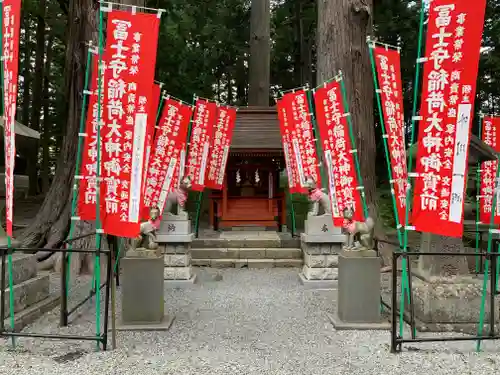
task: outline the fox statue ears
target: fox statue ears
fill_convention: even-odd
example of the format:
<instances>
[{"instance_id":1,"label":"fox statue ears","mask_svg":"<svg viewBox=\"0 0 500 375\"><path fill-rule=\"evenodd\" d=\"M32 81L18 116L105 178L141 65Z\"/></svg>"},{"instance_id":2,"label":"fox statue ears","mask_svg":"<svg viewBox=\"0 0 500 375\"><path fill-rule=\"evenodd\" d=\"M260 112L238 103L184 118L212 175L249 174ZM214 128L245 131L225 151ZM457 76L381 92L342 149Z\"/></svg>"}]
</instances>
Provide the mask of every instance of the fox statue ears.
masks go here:
<instances>
[{"instance_id":1,"label":"fox statue ears","mask_svg":"<svg viewBox=\"0 0 500 375\"><path fill-rule=\"evenodd\" d=\"M305 178L306 184L307 187L311 189L315 188L317 185L316 180L310 175Z\"/></svg>"},{"instance_id":2,"label":"fox statue ears","mask_svg":"<svg viewBox=\"0 0 500 375\"><path fill-rule=\"evenodd\" d=\"M350 212L354 213L355 212L354 208L355 207L351 204L344 206L343 213L345 214L346 212Z\"/></svg>"}]
</instances>

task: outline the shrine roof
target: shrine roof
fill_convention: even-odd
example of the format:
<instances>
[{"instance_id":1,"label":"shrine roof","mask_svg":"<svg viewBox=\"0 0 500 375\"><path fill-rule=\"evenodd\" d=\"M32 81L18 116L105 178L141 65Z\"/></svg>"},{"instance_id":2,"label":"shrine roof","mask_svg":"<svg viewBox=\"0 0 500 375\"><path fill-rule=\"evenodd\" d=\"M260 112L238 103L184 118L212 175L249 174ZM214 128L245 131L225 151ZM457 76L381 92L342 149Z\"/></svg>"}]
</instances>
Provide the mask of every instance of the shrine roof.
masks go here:
<instances>
[{"instance_id":1,"label":"shrine roof","mask_svg":"<svg viewBox=\"0 0 500 375\"><path fill-rule=\"evenodd\" d=\"M277 150L282 148L279 122L276 107L240 107L237 113L236 122L231 147L232 150L243 149Z\"/></svg>"}]
</instances>

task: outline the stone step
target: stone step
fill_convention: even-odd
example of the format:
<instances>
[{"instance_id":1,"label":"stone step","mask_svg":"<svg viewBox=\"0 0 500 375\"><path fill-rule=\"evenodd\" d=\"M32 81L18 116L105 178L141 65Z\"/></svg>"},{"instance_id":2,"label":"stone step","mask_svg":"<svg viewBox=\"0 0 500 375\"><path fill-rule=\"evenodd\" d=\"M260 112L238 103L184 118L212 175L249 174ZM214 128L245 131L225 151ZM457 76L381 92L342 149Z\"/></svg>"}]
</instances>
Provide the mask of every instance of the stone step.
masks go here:
<instances>
[{"instance_id":1,"label":"stone step","mask_svg":"<svg viewBox=\"0 0 500 375\"><path fill-rule=\"evenodd\" d=\"M233 238L202 238L194 239L191 246L196 249L201 248L222 248L226 249L229 248L300 248L300 238L269 238L263 237L259 238L258 236L249 238L239 238L236 234ZM237 234L237 230L232 233Z\"/></svg>"},{"instance_id":2,"label":"stone step","mask_svg":"<svg viewBox=\"0 0 500 375\"><path fill-rule=\"evenodd\" d=\"M14 285L21 283L30 279L37 275L37 261L35 255L27 254L21 254L17 253L12 255L12 267L13 281ZM6 257L5 266L5 285L8 286L8 257ZM1 257L0 260L0 277L3 271L1 264Z\"/></svg>"},{"instance_id":3,"label":"stone step","mask_svg":"<svg viewBox=\"0 0 500 375\"><path fill-rule=\"evenodd\" d=\"M14 331L19 332L25 327L30 324L34 322L43 315L54 309L60 302L60 296L55 296L51 295L45 298L21 311L15 314L14 319ZM10 318L6 318L4 322L6 328L10 331Z\"/></svg>"},{"instance_id":4,"label":"stone step","mask_svg":"<svg viewBox=\"0 0 500 375\"><path fill-rule=\"evenodd\" d=\"M224 259L192 259L192 266L203 266L217 268L241 268L245 267L252 268L268 268L297 267L301 267L303 263L302 259L245 259L228 258Z\"/></svg>"},{"instance_id":5,"label":"stone step","mask_svg":"<svg viewBox=\"0 0 500 375\"><path fill-rule=\"evenodd\" d=\"M17 313L45 299L49 296L50 290L50 278L48 274L43 274L30 279L14 286L13 290L14 300L14 312ZM4 304L6 317L10 315L9 306L9 288L6 288L5 293L5 302Z\"/></svg>"},{"instance_id":6,"label":"stone step","mask_svg":"<svg viewBox=\"0 0 500 375\"><path fill-rule=\"evenodd\" d=\"M197 248L191 249L191 256L193 260L200 259L297 259L302 260L302 252L300 248L251 248L245 247L243 248Z\"/></svg>"}]
</instances>

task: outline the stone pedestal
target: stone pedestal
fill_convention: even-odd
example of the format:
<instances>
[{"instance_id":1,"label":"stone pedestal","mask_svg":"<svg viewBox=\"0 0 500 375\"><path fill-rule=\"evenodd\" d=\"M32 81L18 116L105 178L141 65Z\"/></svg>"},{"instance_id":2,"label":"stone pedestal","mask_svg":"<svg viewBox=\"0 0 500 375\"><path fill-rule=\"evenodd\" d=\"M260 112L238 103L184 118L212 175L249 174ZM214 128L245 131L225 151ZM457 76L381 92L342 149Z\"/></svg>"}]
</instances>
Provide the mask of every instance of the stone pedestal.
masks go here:
<instances>
[{"instance_id":1,"label":"stone pedestal","mask_svg":"<svg viewBox=\"0 0 500 375\"><path fill-rule=\"evenodd\" d=\"M191 244L195 236L191 231L191 221L184 217L168 214L162 220L160 228L158 232L157 239L164 256L164 277L167 287L179 287L194 284L196 278L191 265Z\"/></svg>"},{"instance_id":2,"label":"stone pedestal","mask_svg":"<svg viewBox=\"0 0 500 375\"><path fill-rule=\"evenodd\" d=\"M122 291L121 295L122 301L122 319L121 323L117 328L120 330L165 330L169 328L172 322L173 317L164 316L164 289L163 266L163 257L160 251L150 251L142 249L133 251L129 251L121 261L122 273Z\"/></svg>"},{"instance_id":3,"label":"stone pedestal","mask_svg":"<svg viewBox=\"0 0 500 375\"><path fill-rule=\"evenodd\" d=\"M333 226L331 215L309 217L305 223L305 233L301 233L301 247L303 251L304 261L304 265L302 271L299 275L301 281L304 286L313 289L334 289L337 285L338 267L338 253L342 244L345 240L345 236L341 233L341 229Z\"/></svg>"},{"instance_id":4,"label":"stone pedestal","mask_svg":"<svg viewBox=\"0 0 500 375\"><path fill-rule=\"evenodd\" d=\"M383 323L381 319L380 299L381 293L380 268L380 260L375 251L370 250L360 251L344 251L339 254L339 273L337 315L329 317L336 329L389 329L389 323Z\"/></svg>"}]
</instances>

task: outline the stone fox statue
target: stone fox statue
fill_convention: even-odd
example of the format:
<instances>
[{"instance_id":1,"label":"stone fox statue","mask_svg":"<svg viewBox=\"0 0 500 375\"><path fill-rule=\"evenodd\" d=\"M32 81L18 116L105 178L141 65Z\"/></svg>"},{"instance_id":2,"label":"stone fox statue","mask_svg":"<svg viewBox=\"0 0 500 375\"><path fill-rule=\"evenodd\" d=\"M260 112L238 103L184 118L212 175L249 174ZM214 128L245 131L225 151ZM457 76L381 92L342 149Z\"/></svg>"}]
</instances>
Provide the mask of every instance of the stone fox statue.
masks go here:
<instances>
[{"instance_id":1,"label":"stone fox statue","mask_svg":"<svg viewBox=\"0 0 500 375\"><path fill-rule=\"evenodd\" d=\"M156 233L159 228L160 224L159 209L155 206L150 208L150 217L147 221L140 223L140 233L138 237L132 240L131 248L135 249L138 247L143 247L149 250L155 250L158 248L158 244L156 241Z\"/></svg>"},{"instance_id":2,"label":"stone fox statue","mask_svg":"<svg viewBox=\"0 0 500 375\"><path fill-rule=\"evenodd\" d=\"M192 185L191 180L189 176L186 176L181 182L179 188L169 193L166 200L165 204L164 213L171 213L174 204L177 204L177 216L185 216L187 219L187 214L185 210L185 206L188 196L189 190Z\"/></svg>"},{"instance_id":3,"label":"stone fox statue","mask_svg":"<svg viewBox=\"0 0 500 375\"><path fill-rule=\"evenodd\" d=\"M308 213L308 216L319 216L319 207L321 206L324 212L324 215L332 215L331 207L331 203L328 195L322 189L318 188L315 180L311 177L309 177L306 182L309 194L308 197L312 205Z\"/></svg>"},{"instance_id":4,"label":"stone fox statue","mask_svg":"<svg viewBox=\"0 0 500 375\"><path fill-rule=\"evenodd\" d=\"M374 229L375 223L373 219L369 217L363 222L353 220L354 214L354 209L351 207L345 207L343 211L344 223L343 227L347 232L347 241L345 249L351 250L355 248L355 242L358 241L360 245L360 247L371 250L374 248Z\"/></svg>"}]
</instances>

